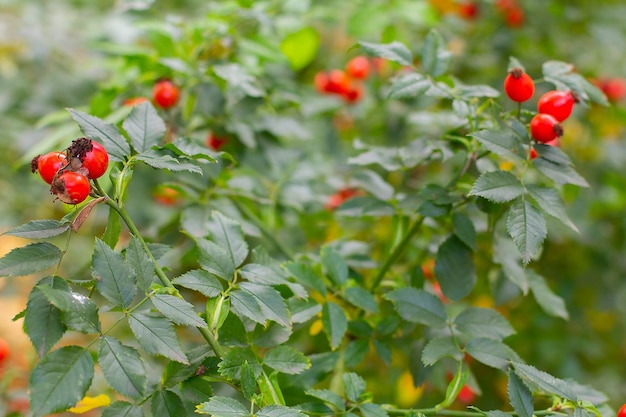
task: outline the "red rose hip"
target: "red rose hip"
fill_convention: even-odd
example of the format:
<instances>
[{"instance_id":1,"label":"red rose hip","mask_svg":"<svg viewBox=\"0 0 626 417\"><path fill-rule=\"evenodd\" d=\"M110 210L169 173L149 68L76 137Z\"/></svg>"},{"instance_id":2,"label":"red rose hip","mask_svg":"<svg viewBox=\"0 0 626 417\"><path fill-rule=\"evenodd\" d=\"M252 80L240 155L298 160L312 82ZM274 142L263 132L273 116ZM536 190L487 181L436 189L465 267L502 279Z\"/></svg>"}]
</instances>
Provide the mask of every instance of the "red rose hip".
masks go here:
<instances>
[{"instance_id":1,"label":"red rose hip","mask_svg":"<svg viewBox=\"0 0 626 417\"><path fill-rule=\"evenodd\" d=\"M170 80L161 80L154 84L153 89L153 99L156 104L160 107L164 109L168 109L176 105L179 99L180 92L178 87Z\"/></svg>"},{"instance_id":2,"label":"red rose hip","mask_svg":"<svg viewBox=\"0 0 626 417\"><path fill-rule=\"evenodd\" d=\"M46 154L37 156L31 161L31 171L34 172L38 171L41 177L46 183L51 184L58 171L67 164L67 157L65 153L61 152L50 152Z\"/></svg>"},{"instance_id":3,"label":"red rose hip","mask_svg":"<svg viewBox=\"0 0 626 417\"><path fill-rule=\"evenodd\" d=\"M365 79L368 77L370 70L370 63L367 57L363 56L356 56L349 61L346 66L346 72L348 76L354 79Z\"/></svg>"},{"instance_id":4,"label":"red rose hip","mask_svg":"<svg viewBox=\"0 0 626 417\"><path fill-rule=\"evenodd\" d=\"M531 119L530 128L531 136L540 143L547 143L563 135L563 129L557 119L548 114L539 113Z\"/></svg>"},{"instance_id":5,"label":"red rose hip","mask_svg":"<svg viewBox=\"0 0 626 417\"><path fill-rule=\"evenodd\" d=\"M51 193L56 195L62 202L69 204L78 204L84 201L88 196L90 192L90 184L87 177L79 173L71 171L64 171L53 180L51 187Z\"/></svg>"},{"instance_id":6,"label":"red rose hip","mask_svg":"<svg viewBox=\"0 0 626 417\"><path fill-rule=\"evenodd\" d=\"M510 99L516 102L524 102L533 97L535 87L532 78L520 68L514 68L509 72L504 81L504 88L505 92Z\"/></svg>"},{"instance_id":7,"label":"red rose hip","mask_svg":"<svg viewBox=\"0 0 626 417\"><path fill-rule=\"evenodd\" d=\"M538 112L551 115L560 122L566 120L571 114L575 103L575 99L571 92L554 90L546 93L538 100Z\"/></svg>"}]
</instances>

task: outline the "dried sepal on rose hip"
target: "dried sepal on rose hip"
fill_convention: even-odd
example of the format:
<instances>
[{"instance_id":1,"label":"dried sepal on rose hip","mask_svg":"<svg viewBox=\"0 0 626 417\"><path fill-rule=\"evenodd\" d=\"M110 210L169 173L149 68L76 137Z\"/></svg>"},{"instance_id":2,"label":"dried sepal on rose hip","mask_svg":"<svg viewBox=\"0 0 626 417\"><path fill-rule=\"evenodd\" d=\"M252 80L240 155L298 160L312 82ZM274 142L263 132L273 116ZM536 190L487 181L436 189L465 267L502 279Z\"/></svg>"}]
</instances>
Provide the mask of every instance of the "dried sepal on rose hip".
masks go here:
<instances>
[{"instance_id":1,"label":"dried sepal on rose hip","mask_svg":"<svg viewBox=\"0 0 626 417\"><path fill-rule=\"evenodd\" d=\"M78 204L84 201L89 195L91 190L91 186L88 178L84 175L78 172L66 170L57 175L52 182L50 192L55 195L58 199L67 204Z\"/></svg>"}]
</instances>

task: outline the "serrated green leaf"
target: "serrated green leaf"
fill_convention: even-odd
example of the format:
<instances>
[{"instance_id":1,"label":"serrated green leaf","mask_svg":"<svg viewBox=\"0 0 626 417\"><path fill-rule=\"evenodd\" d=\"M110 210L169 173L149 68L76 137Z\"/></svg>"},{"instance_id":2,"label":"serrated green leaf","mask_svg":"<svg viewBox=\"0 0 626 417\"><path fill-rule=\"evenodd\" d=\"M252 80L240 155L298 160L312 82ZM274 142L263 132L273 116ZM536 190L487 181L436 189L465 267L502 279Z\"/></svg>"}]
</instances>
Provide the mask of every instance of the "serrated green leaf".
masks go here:
<instances>
[{"instance_id":1,"label":"serrated green leaf","mask_svg":"<svg viewBox=\"0 0 626 417\"><path fill-rule=\"evenodd\" d=\"M341 286L346 282L348 275L348 266L345 261L337 251L332 246L326 245L322 247L320 254L320 259L325 273L337 286Z\"/></svg>"},{"instance_id":2,"label":"serrated green leaf","mask_svg":"<svg viewBox=\"0 0 626 417\"><path fill-rule=\"evenodd\" d=\"M547 227L544 218L540 212L527 201L523 199L519 199L514 202L509 209L509 213L507 219L507 230L515 243L522 257L523 264L527 264L539 255L543 242L547 234Z\"/></svg>"},{"instance_id":3,"label":"serrated green leaf","mask_svg":"<svg viewBox=\"0 0 626 417\"><path fill-rule=\"evenodd\" d=\"M178 159L166 153L164 153L158 150L151 149L135 155L135 158L139 161L143 162L153 168L158 169L163 169L175 172L180 172L185 171L193 173L202 174L202 169L195 163L191 162L187 159Z\"/></svg>"},{"instance_id":4,"label":"serrated green leaf","mask_svg":"<svg viewBox=\"0 0 626 417\"><path fill-rule=\"evenodd\" d=\"M103 120L94 116L72 109L67 109L71 116L78 124L81 130L87 137L100 140L106 149L112 161L124 161L127 156L130 155L130 146L119 130L115 125L107 123Z\"/></svg>"},{"instance_id":5,"label":"serrated green leaf","mask_svg":"<svg viewBox=\"0 0 626 417\"><path fill-rule=\"evenodd\" d=\"M155 268L153 263L145 251L139 240L133 235L125 252L125 260L134 273L138 287L145 292L148 292L155 278Z\"/></svg>"},{"instance_id":6,"label":"serrated green leaf","mask_svg":"<svg viewBox=\"0 0 626 417\"><path fill-rule=\"evenodd\" d=\"M326 286L320 275L315 271L313 267L303 262L291 261L282 265L289 273L289 274L295 278L297 282L320 293L325 296L326 292Z\"/></svg>"},{"instance_id":7,"label":"serrated green leaf","mask_svg":"<svg viewBox=\"0 0 626 417\"><path fill-rule=\"evenodd\" d=\"M203 270L193 270L179 276L172 280L172 284L197 291L209 298L211 298L219 296L223 290L222 284L220 282L217 278L208 272Z\"/></svg>"},{"instance_id":8,"label":"serrated green leaf","mask_svg":"<svg viewBox=\"0 0 626 417\"><path fill-rule=\"evenodd\" d=\"M298 71L302 69L312 62L316 55L319 47L320 41L317 31L312 27L305 27L286 36L282 41L280 45L280 50L287 58L293 70Z\"/></svg>"},{"instance_id":9,"label":"serrated green leaf","mask_svg":"<svg viewBox=\"0 0 626 417\"><path fill-rule=\"evenodd\" d=\"M359 408L363 417L388 417L388 413L380 405L372 403L364 403L359 406Z\"/></svg>"},{"instance_id":10,"label":"serrated green leaf","mask_svg":"<svg viewBox=\"0 0 626 417\"><path fill-rule=\"evenodd\" d=\"M126 396L135 399L140 399L145 395L147 384L146 370L142 359L136 349L124 345L116 339L108 336L103 336L100 341L98 361L107 382L113 389Z\"/></svg>"},{"instance_id":11,"label":"serrated green leaf","mask_svg":"<svg viewBox=\"0 0 626 417\"><path fill-rule=\"evenodd\" d=\"M476 232L474 224L470 218L463 214L458 212L454 212L452 221L453 225L454 233L456 236L458 238L473 251L476 249Z\"/></svg>"},{"instance_id":12,"label":"serrated green leaf","mask_svg":"<svg viewBox=\"0 0 626 417\"><path fill-rule=\"evenodd\" d=\"M121 219L120 215L114 210L110 209L107 219L107 224L102 239L110 248L114 249L118 243L122 228Z\"/></svg>"},{"instance_id":13,"label":"serrated green leaf","mask_svg":"<svg viewBox=\"0 0 626 417\"><path fill-rule=\"evenodd\" d=\"M243 396L249 400L253 397L256 391L257 384L256 383L256 379L253 367L246 362L244 362L241 367L240 376L240 384Z\"/></svg>"},{"instance_id":14,"label":"serrated green leaf","mask_svg":"<svg viewBox=\"0 0 626 417\"><path fill-rule=\"evenodd\" d=\"M526 153L521 143L518 139L512 132L507 131L481 130L470 135L475 138L490 151L496 154L507 158L520 160L524 158Z\"/></svg>"},{"instance_id":15,"label":"serrated green leaf","mask_svg":"<svg viewBox=\"0 0 626 417\"><path fill-rule=\"evenodd\" d=\"M39 289L51 303L61 311L61 317L65 325L68 329L87 334L100 333L101 327L99 319L97 306L93 300L79 293L66 289L56 289L49 286L40 284Z\"/></svg>"},{"instance_id":16,"label":"serrated green leaf","mask_svg":"<svg viewBox=\"0 0 626 417\"><path fill-rule=\"evenodd\" d=\"M397 311L404 320L411 322L424 324L428 326L439 328L445 327L447 323L447 315L444 307L441 301L434 295L422 290L411 287L397 289L385 294L385 298L391 301L395 304Z\"/></svg>"},{"instance_id":17,"label":"serrated green leaf","mask_svg":"<svg viewBox=\"0 0 626 417\"><path fill-rule=\"evenodd\" d=\"M47 286L64 290L69 290L67 283L60 278L46 277L41 280L34 286L29 295L26 307L24 319L24 328L40 359L58 342L65 332L66 328L61 316L61 311L50 302L40 289L39 286Z\"/></svg>"},{"instance_id":18,"label":"serrated green leaf","mask_svg":"<svg viewBox=\"0 0 626 417\"><path fill-rule=\"evenodd\" d=\"M359 44L367 54L389 60L405 66L412 66L413 62L413 58L410 50L403 44L397 41L385 44L380 44L365 42L359 42Z\"/></svg>"},{"instance_id":19,"label":"serrated green leaf","mask_svg":"<svg viewBox=\"0 0 626 417\"><path fill-rule=\"evenodd\" d=\"M562 318L568 321L569 315L564 300L553 292L549 287L544 277L531 270L527 270L526 274L528 278L529 285L534 297L537 302L545 312L553 316Z\"/></svg>"},{"instance_id":20,"label":"serrated green leaf","mask_svg":"<svg viewBox=\"0 0 626 417\"><path fill-rule=\"evenodd\" d=\"M365 311L374 313L378 312L378 306L376 300L371 292L361 287L355 287L346 288L344 292L345 299L353 305Z\"/></svg>"},{"instance_id":21,"label":"serrated green leaf","mask_svg":"<svg viewBox=\"0 0 626 417\"><path fill-rule=\"evenodd\" d=\"M165 388L171 388L182 382L187 380L202 369L208 372L211 372L217 369L217 362L220 359L213 357L207 360L213 353L212 349L207 345L203 345L201 344L186 352L186 355L189 359L189 364L183 364L179 362L171 361L165 366L161 380L162 386ZM206 370L204 363L215 363L214 369Z\"/></svg>"},{"instance_id":22,"label":"serrated green leaf","mask_svg":"<svg viewBox=\"0 0 626 417\"><path fill-rule=\"evenodd\" d=\"M436 257L434 272L443 293L446 297L452 300L459 300L468 295L472 290L476 282L476 278L475 267L473 259L473 252L459 239L455 235L451 235L439 246Z\"/></svg>"},{"instance_id":23,"label":"serrated green leaf","mask_svg":"<svg viewBox=\"0 0 626 417\"><path fill-rule=\"evenodd\" d=\"M240 288L244 291L248 291L251 296L255 298L262 312L263 317L264 317L286 327L290 327L290 315L285 301L278 291L273 288L268 286L255 284L248 282L244 282L240 284Z\"/></svg>"},{"instance_id":24,"label":"serrated green leaf","mask_svg":"<svg viewBox=\"0 0 626 417\"><path fill-rule=\"evenodd\" d=\"M451 52L446 49L446 43L442 36L436 30L432 29L427 35L423 46L421 50L421 63L425 71L432 76L435 77L442 75L447 71L452 56Z\"/></svg>"},{"instance_id":25,"label":"serrated green leaf","mask_svg":"<svg viewBox=\"0 0 626 417\"><path fill-rule=\"evenodd\" d=\"M263 313L263 311L256 298L247 290L236 289L230 292L231 311L240 318L247 318L259 324L265 324L267 318Z\"/></svg>"},{"instance_id":26,"label":"serrated green leaf","mask_svg":"<svg viewBox=\"0 0 626 417\"><path fill-rule=\"evenodd\" d=\"M301 373L305 370L310 368L311 364L310 360L302 353L288 346L278 346L268 351L263 359L263 363L267 366L280 372L287 374L293 374L293 375Z\"/></svg>"},{"instance_id":27,"label":"serrated green leaf","mask_svg":"<svg viewBox=\"0 0 626 417\"><path fill-rule=\"evenodd\" d=\"M343 382L345 394L348 400L356 403L365 392L366 386L365 380L360 376L355 373L352 372L348 373L344 373L342 377Z\"/></svg>"},{"instance_id":28,"label":"serrated green leaf","mask_svg":"<svg viewBox=\"0 0 626 417\"><path fill-rule=\"evenodd\" d=\"M432 82L420 73L412 72L407 74L403 74L395 78L392 82L387 93L387 99L396 99L413 98L421 96L432 87Z\"/></svg>"},{"instance_id":29,"label":"serrated green leaf","mask_svg":"<svg viewBox=\"0 0 626 417\"><path fill-rule=\"evenodd\" d=\"M423 350L421 359L425 366L432 366L444 357L450 357L458 361L462 360L464 355L455 341L451 336L445 336L439 337L430 340Z\"/></svg>"},{"instance_id":30,"label":"serrated green leaf","mask_svg":"<svg viewBox=\"0 0 626 417\"><path fill-rule=\"evenodd\" d=\"M163 317L155 315L151 315L137 312L130 313L129 324L131 329L137 340L143 349L150 354L163 356L181 363L188 364L189 362L183 351L173 326L170 321Z\"/></svg>"},{"instance_id":31,"label":"serrated green leaf","mask_svg":"<svg viewBox=\"0 0 626 417\"><path fill-rule=\"evenodd\" d=\"M338 305L332 302L327 302L322 309L322 324L329 341L330 345L333 350L339 346L348 328L348 320L342 308Z\"/></svg>"},{"instance_id":32,"label":"serrated green leaf","mask_svg":"<svg viewBox=\"0 0 626 417\"><path fill-rule=\"evenodd\" d=\"M571 184L583 187L590 187L586 180L577 173L570 165L558 164L541 156L534 159L532 163L539 171L552 180L559 184Z\"/></svg>"},{"instance_id":33,"label":"serrated green leaf","mask_svg":"<svg viewBox=\"0 0 626 417\"><path fill-rule=\"evenodd\" d=\"M226 352L218 366L219 374L231 380L239 380L240 378L242 368L245 363L253 368L255 377L258 377L262 372L262 368L258 361L258 360L254 353L248 348L234 347Z\"/></svg>"},{"instance_id":34,"label":"serrated green leaf","mask_svg":"<svg viewBox=\"0 0 626 417\"><path fill-rule=\"evenodd\" d=\"M92 274L96 281L96 287L101 294L108 300L116 306L127 307L131 304L136 294L136 288L132 271L120 253L116 252L100 239L96 238L96 243L92 259Z\"/></svg>"},{"instance_id":35,"label":"serrated green leaf","mask_svg":"<svg viewBox=\"0 0 626 417\"><path fill-rule=\"evenodd\" d=\"M102 417L144 417L143 413L140 407L123 401L116 401L102 411Z\"/></svg>"},{"instance_id":36,"label":"serrated green leaf","mask_svg":"<svg viewBox=\"0 0 626 417\"><path fill-rule=\"evenodd\" d=\"M70 229L70 223L54 220L35 220L13 228L1 234L4 235L8 235L30 239L43 239L53 237L61 234Z\"/></svg>"},{"instance_id":37,"label":"serrated green leaf","mask_svg":"<svg viewBox=\"0 0 626 417\"><path fill-rule=\"evenodd\" d=\"M256 413L256 417L305 417L306 415L301 412L297 409L281 405L270 405L262 408Z\"/></svg>"},{"instance_id":38,"label":"serrated green leaf","mask_svg":"<svg viewBox=\"0 0 626 417\"><path fill-rule=\"evenodd\" d=\"M566 74L570 73L575 70L573 64L560 61L552 60L548 60L542 64L542 73L544 77L559 77Z\"/></svg>"},{"instance_id":39,"label":"serrated green leaf","mask_svg":"<svg viewBox=\"0 0 626 417\"><path fill-rule=\"evenodd\" d=\"M46 269L56 264L60 261L62 254L60 249L51 243L45 242L36 242L12 250L0 259L0 276L12 277L29 275Z\"/></svg>"},{"instance_id":40,"label":"serrated green leaf","mask_svg":"<svg viewBox=\"0 0 626 417\"><path fill-rule=\"evenodd\" d=\"M509 369L508 374L508 383L507 388L510 403L519 417L532 417L534 413L533 399L532 394L528 388L518 376L513 369Z\"/></svg>"},{"instance_id":41,"label":"serrated green leaf","mask_svg":"<svg viewBox=\"0 0 626 417\"><path fill-rule=\"evenodd\" d=\"M476 181L473 186L470 195L476 195L497 203L502 203L511 201L521 195L525 190L521 182L510 172L498 170L499 171L491 171L483 173Z\"/></svg>"},{"instance_id":42,"label":"serrated green leaf","mask_svg":"<svg viewBox=\"0 0 626 417\"><path fill-rule=\"evenodd\" d=\"M541 210L542 210L549 215L561 221L565 225L575 232L579 233L579 230L569 218L567 214L561 198L557 190L553 188L540 187L533 185L528 185L527 189L530 195L535 201Z\"/></svg>"},{"instance_id":43,"label":"serrated green leaf","mask_svg":"<svg viewBox=\"0 0 626 417\"><path fill-rule=\"evenodd\" d=\"M303 286L298 283L295 283L287 279L288 277L284 270L274 264L268 266L253 262L251 263L247 263L239 269L239 275L253 283L266 285L269 286L276 286L283 285L287 287L298 297L304 298L308 297L308 292Z\"/></svg>"},{"instance_id":44,"label":"serrated green leaf","mask_svg":"<svg viewBox=\"0 0 626 417\"><path fill-rule=\"evenodd\" d=\"M466 100L474 98L483 98L487 97L492 98L496 98L500 96L500 92L492 87L487 85L461 85L455 84L454 91L458 94L464 99Z\"/></svg>"},{"instance_id":45,"label":"serrated green leaf","mask_svg":"<svg viewBox=\"0 0 626 417\"><path fill-rule=\"evenodd\" d=\"M329 390L325 389L308 389L305 394L313 397L320 400L334 408L336 410L341 411L345 411L345 404L343 399L337 394Z\"/></svg>"},{"instance_id":46,"label":"serrated green leaf","mask_svg":"<svg viewBox=\"0 0 626 417\"><path fill-rule=\"evenodd\" d=\"M166 417L179 417L187 414L187 412L181 399L175 392L168 390L158 390L152 395L151 402L151 412L153 416Z\"/></svg>"},{"instance_id":47,"label":"serrated green leaf","mask_svg":"<svg viewBox=\"0 0 626 417\"><path fill-rule=\"evenodd\" d=\"M458 330L473 338L478 337L483 337L500 340L515 333L515 331L505 317L492 308L469 307L464 310L455 318L454 322Z\"/></svg>"},{"instance_id":48,"label":"serrated green leaf","mask_svg":"<svg viewBox=\"0 0 626 417\"><path fill-rule=\"evenodd\" d=\"M502 270L508 280L517 285L525 296L528 292L529 288L528 279L526 275L525 270L521 265L519 252L517 250L515 244L511 239L501 237L494 240L493 245L494 261L502 266Z\"/></svg>"},{"instance_id":49,"label":"serrated green leaf","mask_svg":"<svg viewBox=\"0 0 626 417\"><path fill-rule=\"evenodd\" d=\"M199 404L196 408L196 413L205 414L209 414L215 417L249 417L250 415L246 407L238 401L232 398L226 397L220 397L216 396L211 398L209 401Z\"/></svg>"},{"instance_id":50,"label":"serrated green leaf","mask_svg":"<svg viewBox=\"0 0 626 417\"><path fill-rule=\"evenodd\" d=\"M195 310L194 306L190 303L176 296L167 294L155 294L150 298L153 304L159 312L174 323L180 325L207 328L206 322L199 317Z\"/></svg>"},{"instance_id":51,"label":"serrated green leaf","mask_svg":"<svg viewBox=\"0 0 626 417\"><path fill-rule=\"evenodd\" d=\"M219 212L214 211L207 225L211 240L220 246L225 249L232 262L235 267L239 267L244 262L248 255L249 249L244 237L240 224L236 221L226 217Z\"/></svg>"},{"instance_id":52,"label":"serrated green leaf","mask_svg":"<svg viewBox=\"0 0 626 417\"><path fill-rule=\"evenodd\" d=\"M204 239L198 239L196 242L198 250L198 260L202 268L218 277L228 281L230 281L234 278L235 266L231 254L229 254L227 250L215 242Z\"/></svg>"},{"instance_id":53,"label":"serrated green leaf","mask_svg":"<svg viewBox=\"0 0 626 417\"><path fill-rule=\"evenodd\" d=\"M499 369L506 369L511 362L518 361L520 360L518 355L507 345L497 340L486 338L473 338L465 347L465 351L476 360L488 366Z\"/></svg>"},{"instance_id":54,"label":"serrated green leaf","mask_svg":"<svg viewBox=\"0 0 626 417\"><path fill-rule=\"evenodd\" d=\"M129 115L124 121L122 126L128 135L132 146L136 152L141 153L149 150L154 146L158 145L166 132L166 125L150 102L147 101L134 107Z\"/></svg>"},{"instance_id":55,"label":"serrated green leaf","mask_svg":"<svg viewBox=\"0 0 626 417\"><path fill-rule=\"evenodd\" d=\"M73 406L85 396L94 375L94 364L91 356L88 351L81 347L75 346L66 346L47 354L35 367L30 375L29 388L31 394L30 401L31 410L34 416L39 417L53 413L63 411Z\"/></svg>"},{"instance_id":56,"label":"serrated green leaf","mask_svg":"<svg viewBox=\"0 0 626 417\"><path fill-rule=\"evenodd\" d=\"M233 63L218 65L213 66L213 70L216 76L224 80L227 84L226 95L227 107L231 108L240 101L246 97L263 97L266 93L257 80L247 72L243 66Z\"/></svg>"},{"instance_id":57,"label":"serrated green leaf","mask_svg":"<svg viewBox=\"0 0 626 417\"><path fill-rule=\"evenodd\" d=\"M578 401L578 399L570 384L532 366L520 363L513 363L513 366L517 375L532 389L536 390L540 390L546 393L556 395L574 402Z\"/></svg>"},{"instance_id":58,"label":"serrated green leaf","mask_svg":"<svg viewBox=\"0 0 626 417\"><path fill-rule=\"evenodd\" d=\"M488 417L510 417L510 414L500 410L490 410L488 411L484 411L485 415Z\"/></svg>"},{"instance_id":59,"label":"serrated green leaf","mask_svg":"<svg viewBox=\"0 0 626 417\"><path fill-rule=\"evenodd\" d=\"M185 402L194 406L204 401L208 398L212 398L214 394L211 382L207 379L201 376L197 376L188 379L182 382L180 386L181 395L182 395Z\"/></svg>"}]
</instances>

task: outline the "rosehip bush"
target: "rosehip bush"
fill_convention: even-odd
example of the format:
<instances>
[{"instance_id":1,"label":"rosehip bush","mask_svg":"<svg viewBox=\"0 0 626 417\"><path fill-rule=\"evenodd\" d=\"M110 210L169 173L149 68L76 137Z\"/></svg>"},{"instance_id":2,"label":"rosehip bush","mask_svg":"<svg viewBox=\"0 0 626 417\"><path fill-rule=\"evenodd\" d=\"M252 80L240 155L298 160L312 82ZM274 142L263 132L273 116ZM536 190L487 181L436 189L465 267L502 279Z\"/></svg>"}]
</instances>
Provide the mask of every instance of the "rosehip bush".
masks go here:
<instances>
[{"instance_id":1,"label":"rosehip bush","mask_svg":"<svg viewBox=\"0 0 626 417\"><path fill-rule=\"evenodd\" d=\"M603 94L569 63L548 60L535 74L511 58L521 83L504 69L495 83L466 83L453 72L453 56L442 33L429 29L418 43L360 41L353 47L370 62L386 63L359 78L315 62L320 36L311 25L295 31L245 9L233 8L218 16L185 24L163 42L165 30L150 34L156 54L177 54L158 61L143 50L130 57L124 48L123 87L117 96L108 91L112 114L69 109L68 114L87 140L103 145L104 155L82 140L67 150L68 166L56 169L51 183L62 202L60 182L73 204L86 192L94 198L59 218L30 221L5 233L34 241L0 258L0 274L8 277L39 276L20 317L38 358L29 378L30 408L34 416L101 406L103 416L304 416L448 415L478 417L551 415L614 416L605 395L588 385L539 370L516 351L514 320L516 304L536 303L543 315L568 320L568 308L539 264L549 229L578 230L567 214L564 192L589 186L565 151L547 143L559 122L552 116L537 134L532 125L540 113L524 104L534 94L534 77L554 89L573 91L583 107L607 104ZM176 101L123 105L133 84L132 96L148 96L153 78L177 79ZM64 268L75 260L68 242L92 232L89 265L70 276ZM400 406L391 390L406 372L411 378L401 391L416 394ZM85 220L106 218L101 230L85 228ZM507 311L494 308L495 302L514 301ZM355 101L348 93L355 84L363 89ZM334 68L343 67L348 57L342 55ZM509 112L510 98L520 105ZM144 204L146 196L162 204Z\"/></svg>"}]
</instances>

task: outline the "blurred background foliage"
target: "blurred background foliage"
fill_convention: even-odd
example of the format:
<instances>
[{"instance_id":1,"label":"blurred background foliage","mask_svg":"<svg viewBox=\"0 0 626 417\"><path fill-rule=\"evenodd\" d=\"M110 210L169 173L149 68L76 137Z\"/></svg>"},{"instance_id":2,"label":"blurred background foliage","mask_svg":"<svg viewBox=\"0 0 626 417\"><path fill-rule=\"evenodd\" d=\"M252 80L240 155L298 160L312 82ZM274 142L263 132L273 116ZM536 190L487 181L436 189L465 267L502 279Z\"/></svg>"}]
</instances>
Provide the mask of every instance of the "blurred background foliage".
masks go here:
<instances>
[{"instance_id":1,"label":"blurred background foliage","mask_svg":"<svg viewBox=\"0 0 626 417\"><path fill-rule=\"evenodd\" d=\"M265 89L280 83L292 96L274 97L271 106L311 118L278 121L276 125L294 139L252 144L231 151L251 166L272 153L275 159L293 149L310 154L310 160L291 175L323 180L321 184L306 182L307 188L293 186L286 198L292 206L323 205L330 190L344 186L341 176L347 147L357 137L365 137L368 143L404 144L414 136L438 129L433 115L446 111L430 106L428 118L421 112L428 104L384 100L384 80L399 68L382 69L379 77L368 84L366 98L356 106L318 99L312 85L316 71L342 67L355 52L350 49L357 41L386 42L398 40L419 48L427 31L436 26L453 54L451 74L469 84L485 84L500 89L511 56L518 58L532 77L538 78L545 60L572 62L580 73L594 80L626 78L626 25L626 4L618 0L518 0L523 15L521 21L510 22L492 0L477 1L477 15L465 16L460 12L461 0L355 0L339 3L333 0L216 1L106 0L0 0L0 200L0 229L38 218L60 218L66 208L56 202L29 171L28 162L35 153L52 149L78 136L62 109L70 106L116 121L125 111L122 101L137 96L150 96L154 80L171 76L200 101L206 84L196 69L233 60L260 76ZM553 226L540 261L530 265L546 276L552 289L565 299L571 317L569 321L547 316L532 299L497 295L495 301L519 333L507 341L527 362L563 378L571 377L608 393L616 407L626 399L626 256L626 106L623 100L614 100L608 108L576 106L575 116L566 122L561 145L591 185L588 189L564 188L569 214L580 230L580 236ZM232 123L237 116L245 117L247 109L234 109L225 120L219 107L229 103L213 101L209 90L204 108L188 96L180 113L169 116L184 120L184 134L202 139L210 129L221 128L231 134L238 129ZM160 181L173 181L173 177L155 178L142 174L129 203L145 229L161 235L178 212L177 206L155 204L153 188ZM322 216L312 216L291 228L301 227L300 238L317 243L332 239L338 228L359 228L352 220L339 225ZM312 41L315 55L291 71L277 48L285 38L305 28L313 28L314 36L296 38L296 47ZM471 370L484 381L493 373L492 386L482 386L483 394L476 403L483 408L499 407L506 397L506 378L476 363ZM399 383L368 387L391 402L409 394L408 404L425 393L411 390L404 374L391 376ZM93 234L103 231L105 218L90 218L91 233L84 231L73 241L70 250L89 255ZM472 300L479 305L493 305L494 300L481 285ZM23 281L12 280L2 290L5 297L18 296ZM539 83L535 99L550 86ZM2 236L4 253L12 243ZM320 173L327 166L334 167L325 174ZM83 265L69 266L79 272ZM205 111L207 118L194 117Z\"/></svg>"}]
</instances>

